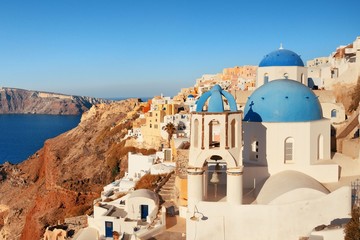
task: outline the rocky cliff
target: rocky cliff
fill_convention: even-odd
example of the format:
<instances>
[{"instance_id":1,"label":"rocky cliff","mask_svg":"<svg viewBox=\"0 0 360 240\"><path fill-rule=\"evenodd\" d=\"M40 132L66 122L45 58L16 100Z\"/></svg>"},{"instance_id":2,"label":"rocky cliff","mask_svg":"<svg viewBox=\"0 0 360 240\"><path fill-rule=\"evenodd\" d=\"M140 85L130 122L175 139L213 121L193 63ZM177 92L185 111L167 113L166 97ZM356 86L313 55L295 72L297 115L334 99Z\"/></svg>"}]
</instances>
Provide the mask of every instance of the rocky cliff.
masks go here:
<instances>
[{"instance_id":1,"label":"rocky cliff","mask_svg":"<svg viewBox=\"0 0 360 240\"><path fill-rule=\"evenodd\" d=\"M132 123L139 115L140 103L135 98L112 103L95 105L82 115L81 121L77 127L55 138L46 141L43 148L21 164L13 165L6 163L0 166L0 239L21 239L25 240L40 239L46 227L56 223L64 218L83 214L91 208L93 200L98 197L104 185L109 183L115 178L122 174L126 166L126 141L124 137L128 129L132 127Z\"/></svg>"},{"instance_id":2,"label":"rocky cliff","mask_svg":"<svg viewBox=\"0 0 360 240\"><path fill-rule=\"evenodd\" d=\"M44 92L34 91L12 88L0 88L0 114L53 114L72 115L76 115L80 114L89 109L92 105L102 103L107 103L111 102L108 100L79 96L75 96Z\"/></svg>"}]
</instances>

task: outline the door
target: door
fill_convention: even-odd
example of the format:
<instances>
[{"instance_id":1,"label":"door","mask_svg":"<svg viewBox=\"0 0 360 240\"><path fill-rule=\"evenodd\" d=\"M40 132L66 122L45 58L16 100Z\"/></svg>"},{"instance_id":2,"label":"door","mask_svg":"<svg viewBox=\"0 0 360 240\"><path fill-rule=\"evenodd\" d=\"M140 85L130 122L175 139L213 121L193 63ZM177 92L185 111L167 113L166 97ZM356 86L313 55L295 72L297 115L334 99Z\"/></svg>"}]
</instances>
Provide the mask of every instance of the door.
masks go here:
<instances>
[{"instance_id":1,"label":"door","mask_svg":"<svg viewBox=\"0 0 360 240\"><path fill-rule=\"evenodd\" d=\"M113 237L113 222L105 221L105 237Z\"/></svg>"},{"instance_id":2,"label":"door","mask_svg":"<svg viewBox=\"0 0 360 240\"><path fill-rule=\"evenodd\" d=\"M148 205L142 205L140 206L141 208L141 219L145 219L145 221L148 215Z\"/></svg>"}]
</instances>

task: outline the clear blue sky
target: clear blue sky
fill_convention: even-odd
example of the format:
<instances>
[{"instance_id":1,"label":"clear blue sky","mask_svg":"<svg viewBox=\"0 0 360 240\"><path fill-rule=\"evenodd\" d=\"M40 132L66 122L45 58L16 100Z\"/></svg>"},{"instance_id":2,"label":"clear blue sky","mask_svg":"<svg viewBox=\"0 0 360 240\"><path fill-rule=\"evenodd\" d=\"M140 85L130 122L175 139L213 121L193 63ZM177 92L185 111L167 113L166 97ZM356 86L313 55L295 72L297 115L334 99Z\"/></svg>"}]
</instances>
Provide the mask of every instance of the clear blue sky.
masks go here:
<instances>
[{"instance_id":1,"label":"clear blue sky","mask_svg":"<svg viewBox=\"0 0 360 240\"><path fill-rule=\"evenodd\" d=\"M351 43L360 33L360 1L311 0L295 1L264 1L162 0L22 0L0 0L0 86L49 91L78 95L101 97L135 97L159 95L175 95L180 88L194 85L195 79L206 73L216 73L227 67L239 65L257 65L266 54L278 48L281 42L285 48L295 51L305 61L315 57L327 56L339 46Z\"/></svg>"}]
</instances>

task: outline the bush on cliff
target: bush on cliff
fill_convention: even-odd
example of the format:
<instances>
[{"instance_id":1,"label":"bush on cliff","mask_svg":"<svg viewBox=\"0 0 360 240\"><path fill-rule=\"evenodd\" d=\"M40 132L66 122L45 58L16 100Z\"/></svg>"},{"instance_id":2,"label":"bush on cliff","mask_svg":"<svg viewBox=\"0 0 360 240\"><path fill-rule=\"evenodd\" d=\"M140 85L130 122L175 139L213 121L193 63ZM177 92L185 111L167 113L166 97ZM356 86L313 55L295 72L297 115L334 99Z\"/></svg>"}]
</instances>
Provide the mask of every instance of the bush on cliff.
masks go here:
<instances>
[{"instance_id":1,"label":"bush on cliff","mask_svg":"<svg viewBox=\"0 0 360 240\"><path fill-rule=\"evenodd\" d=\"M345 240L359 240L360 238L360 218L359 220L360 214L360 208L354 208L352 211L352 216L351 220L347 223L344 230L345 234Z\"/></svg>"},{"instance_id":2,"label":"bush on cliff","mask_svg":"<svg viewBox=\"0 0 360 240\"><path fill-rule=\"evenodd\" d=\"M349 111L356 111L359 105L360 99L360 78L359 76L357 83L357 84L353 91L351 96L352 98L351 105L350 103Z\"/></svg>"}]
</instances>

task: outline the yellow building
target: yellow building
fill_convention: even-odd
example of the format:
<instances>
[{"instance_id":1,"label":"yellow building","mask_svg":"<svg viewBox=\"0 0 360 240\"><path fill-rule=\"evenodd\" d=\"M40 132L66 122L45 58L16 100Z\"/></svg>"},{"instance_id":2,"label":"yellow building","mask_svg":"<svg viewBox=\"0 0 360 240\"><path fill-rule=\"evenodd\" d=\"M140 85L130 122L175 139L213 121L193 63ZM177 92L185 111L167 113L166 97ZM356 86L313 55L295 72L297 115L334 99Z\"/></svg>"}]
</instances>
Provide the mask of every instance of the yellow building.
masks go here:
<instances>
[{"instance_id":1,"label":"yellow building","mask_svg":"<svg viewBox=\"0 0 360 240\"><path fill-rule=\"evenodd\" d=\"M156 104L156 105L152 107L152 109L145 114L146 122L141 128L142 135L145 142L152 143L152 145L158 145L162 142L161 131L161 125L164 121L164 117L167 115L173 115L179 112L180 105L171 103L167 103L165 104Z\"/></svg>"},{"instance_id":2,"label":"yellow building","mask_svg":"<svg viewBox=\"0 0 360 240\"><path fill-rule=\"evenodd\" d=\"M222 76L222 80L236 80L239 78L250 79L256 79L256 76L257 66L236 66L232 68L225 68L223 71Z\"/></svg>"},{"instance_id":3,"label":"yellow building","mask_svg":"<svg viewBox=\"0 0 360 240\"><path fill-rule=\"evenodd\" d=\"M229 87L227 88L230 90L238 90L241 84L243 89L251 89L253 83L255 84L257 73L257 66L252 66L246 65L248 66L236 66L232 68L227 68L223 69L222 75L221 78L223 81L229 81L231 82Z\"/></svg>"}]
</instances>

